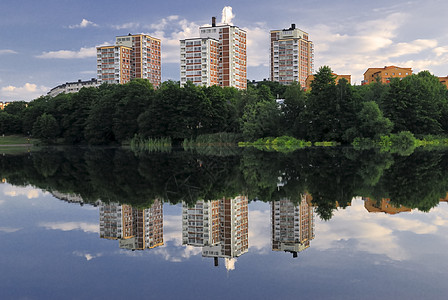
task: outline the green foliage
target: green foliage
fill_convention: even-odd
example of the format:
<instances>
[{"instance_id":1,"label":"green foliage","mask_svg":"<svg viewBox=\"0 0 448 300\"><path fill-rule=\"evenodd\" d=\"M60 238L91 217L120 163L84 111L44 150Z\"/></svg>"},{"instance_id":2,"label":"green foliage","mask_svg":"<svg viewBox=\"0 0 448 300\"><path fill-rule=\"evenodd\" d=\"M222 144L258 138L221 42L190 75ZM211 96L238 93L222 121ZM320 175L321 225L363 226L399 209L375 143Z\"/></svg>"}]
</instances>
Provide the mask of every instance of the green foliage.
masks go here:
<instances>
[{"instance_id":1,"label":"green foliage","mask_svg":"<svg viewBox=\"0 0 448 300\"><path fill-rule=\"evenodd\" d=\"M59 126L55 118L50 114L43 113L39 118L38 118L33 126L33 130L32 132L33 136L41 139L45 142L50 143L48 142L53 142L56 137L58 136L59 132Z\"/></svg>"}]
</instances>

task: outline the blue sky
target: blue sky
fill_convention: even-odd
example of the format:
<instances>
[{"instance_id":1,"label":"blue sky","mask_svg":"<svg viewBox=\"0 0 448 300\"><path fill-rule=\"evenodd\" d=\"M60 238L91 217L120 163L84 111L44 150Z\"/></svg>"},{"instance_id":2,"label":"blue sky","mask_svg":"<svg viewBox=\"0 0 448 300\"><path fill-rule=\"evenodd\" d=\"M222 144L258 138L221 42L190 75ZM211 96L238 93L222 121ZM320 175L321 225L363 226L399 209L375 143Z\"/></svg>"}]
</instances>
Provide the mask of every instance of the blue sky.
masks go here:
<instances>
[{"instance_id":1,"label":"blue sky","mask_svg":"<svg viewBox=\"0 0 448 300\"><path fill-rule=\"evenodd\" d=\"M260 80L269 76L269 30L287 28L292 23L309 34L315 46L315 69L328 64L337 74L352 74L352 84L359 84L367 67L382 67L386 65L396 65L413 68L414 72L428 70L437 76L448 76L448 32L445 25L448 0L407 1L402 0L394 1L314 0L292 1L288 0L210 1L195 0L185 1L174 1L132 0L126 1L11 0L1 0L0 5L0 101L31 100L47 92L55 86L70 81L87 80L96 76L95 46L114 43L115 36L131 33L146 33L162 39L162 80L179 80L179 39L198 36L198 27L210 23L212 15L221 20L221 11L226 6L232 7L233 16L232 23L248 31L248 79Z\"/></svg>"}]
</instances>

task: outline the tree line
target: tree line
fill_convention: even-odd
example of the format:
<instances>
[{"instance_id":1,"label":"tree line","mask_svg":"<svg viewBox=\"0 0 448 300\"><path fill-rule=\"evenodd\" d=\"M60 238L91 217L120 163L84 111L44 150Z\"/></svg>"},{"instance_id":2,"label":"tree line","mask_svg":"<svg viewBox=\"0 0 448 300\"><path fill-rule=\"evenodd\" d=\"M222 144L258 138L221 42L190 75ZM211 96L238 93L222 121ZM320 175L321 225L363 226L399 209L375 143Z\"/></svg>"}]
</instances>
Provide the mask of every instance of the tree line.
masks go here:
<instances>
[{"instance_id":1,"label":"tree line","mask_svg":"<svg viewBox=\"0 0 448 300\"><path fill-rule=\"evenodd\" d=\"M61 94L54 97L42 96L30 102L12 102L0 114L0 134L17 134L30 135L50 143L103 145L125 143L137 136L141 138L161 138L168 137L175 141L194 139L200 135L220 133L234 133L240 140L251 141L266 137L289 136L308 141L333 141L350 144L355 138L375 139L388 134L408 131L415 135L446 135L448 131L448 96L446 87L439 82L438 78L425 71L400 79L392 78L388 84L377 82L363 86L353 86L343 79L336 83L330 67L324 66L319 69L309 91L304 91L297 82L287 86L275 82L265 81L255 84L249 83L247 90L216 86L198 87L189 82L182 89L177 81L164 81L156 91L147 80L135 79L124 85L110 85L104 84L97 88L84 88L73 94ZM278 103L277 98L285 99Z\"/></svg>"}]
</instances>

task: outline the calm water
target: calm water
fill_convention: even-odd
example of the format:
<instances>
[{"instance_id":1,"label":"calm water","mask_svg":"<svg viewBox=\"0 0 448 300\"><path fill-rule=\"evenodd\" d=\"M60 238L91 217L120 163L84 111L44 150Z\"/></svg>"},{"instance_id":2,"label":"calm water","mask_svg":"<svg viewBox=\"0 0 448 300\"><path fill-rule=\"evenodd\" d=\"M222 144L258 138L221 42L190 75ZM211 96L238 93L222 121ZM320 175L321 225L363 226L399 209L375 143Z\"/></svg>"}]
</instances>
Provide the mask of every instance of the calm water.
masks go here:
<instances>
[{"instance_id":1,"label":"calm water","mask_svg":"<svg viewBox=\"0 0 448 300\"><path fill-rule=\"evenodd\" d=\"M3 181L0 185L0 281L1 299L121 299L130 297L176 299L254 299L446 299L448 274L448 204L445 200L448 189L448 153L421 151L405 156L347 149L310 149L289 154L231 150L202 153L139 154L115 149L92 150L64 149L0 156L0 174Z\"/></svg>"}]
</instances>

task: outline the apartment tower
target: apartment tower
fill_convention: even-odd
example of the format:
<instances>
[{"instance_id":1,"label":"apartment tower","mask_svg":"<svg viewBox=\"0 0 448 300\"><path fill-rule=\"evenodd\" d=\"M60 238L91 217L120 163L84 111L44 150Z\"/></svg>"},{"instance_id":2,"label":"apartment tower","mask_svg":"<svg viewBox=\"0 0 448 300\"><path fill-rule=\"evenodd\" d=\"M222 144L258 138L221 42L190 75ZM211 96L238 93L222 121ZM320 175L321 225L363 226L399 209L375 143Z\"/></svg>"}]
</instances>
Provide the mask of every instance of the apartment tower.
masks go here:
<instances>
[{"instance_id":1,"label":"apartment tower","mask_svg":"<svg viewBox=\"0 0 448 300\"><path fill-rule=\"evenodd\" d=\"M292 24L289 29L277 30L272 30L270 33L271 46L270 53L270 80L282 83L283 84L290 84L295 81L300 83L300 84L304 89L306 85L306 78L313 73L314 50L312 41L310 41L308 33L296 28L295 24Z\"/></svg>"},{"instance_id":2,"label":"apartment tower","mask_svg":"<svg viewBox=\"0 0 448 300\"><path fill-rule=\"evenodd\" d=\"M195 39L180 40L181 72L180 76L182 87L187 81L191 81L197 85L203 85L208 86L217 84L223 87L234 87L238 89L246 89L247 85L247 64L246 41L246 32L238 27L227 24L216 25L216 17L212 17L212 26L204 26L199 28L200 33L200 37Z\"/></svg>"},{"instance_id":3,"label":"apartment tower","mask_svg":"<svg viewBox=\"0 0 448 300\"><path fill-rule=\"evenodd\" d=\"M161 40L148 35L140 34L132 35L130 34L126 36L117 36L115 46L103 46L97 48L97 75L99 84L104 83L125 83L135 78L139 78L148 79L155 88L159 87L161 80ZM125 53L117 53L119 49L125 49ZM110 48L117 49L111 54ZM122 77L121 73L127 75Z\"/></svg>"}]
</instances>

